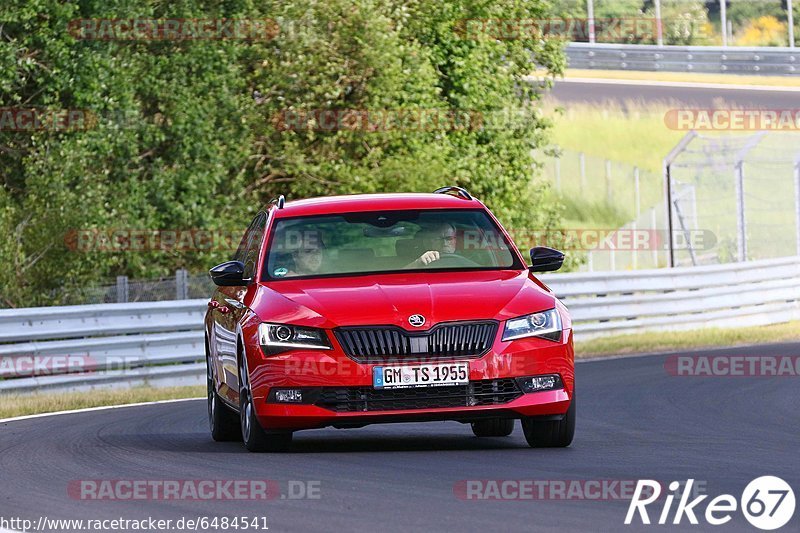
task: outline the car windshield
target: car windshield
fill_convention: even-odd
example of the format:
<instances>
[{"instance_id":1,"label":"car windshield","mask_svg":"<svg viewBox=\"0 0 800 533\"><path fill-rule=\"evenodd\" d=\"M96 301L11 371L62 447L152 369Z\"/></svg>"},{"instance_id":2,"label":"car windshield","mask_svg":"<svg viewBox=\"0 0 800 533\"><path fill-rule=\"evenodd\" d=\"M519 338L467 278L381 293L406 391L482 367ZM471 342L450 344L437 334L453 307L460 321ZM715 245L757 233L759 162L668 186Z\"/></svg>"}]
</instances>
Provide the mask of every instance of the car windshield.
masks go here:
<instances>
[{"instance_id":1,"label":"car windshield","mask_svg":"<svg viewBox=\"0 0 800 533\"><path fill-rule=\"evenodd\" d=\"M273 230L266 261L265 278L272 279L408 271L498 269L523 268L521 261L492 219L482 210L451 210L386 211L289 218L278 220Z\"/></svg>"}]
</instances>

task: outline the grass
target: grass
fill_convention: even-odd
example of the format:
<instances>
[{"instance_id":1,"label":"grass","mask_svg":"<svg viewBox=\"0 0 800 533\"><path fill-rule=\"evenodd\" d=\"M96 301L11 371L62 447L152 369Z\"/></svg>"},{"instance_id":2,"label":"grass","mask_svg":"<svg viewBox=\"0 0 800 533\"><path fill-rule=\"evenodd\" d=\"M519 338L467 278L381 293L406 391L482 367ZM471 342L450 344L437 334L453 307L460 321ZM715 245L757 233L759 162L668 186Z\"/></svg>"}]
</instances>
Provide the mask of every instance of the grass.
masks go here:
<instances>
[{"instance_id":1,"label":"grass","mask_svg":"<svg viewBox=\"0 0 800 533\"><path fill-rule=\"evenodd\" d=\"M554 124L551 135L551 144L563 149L560 165L561 187L559 196L564 207L564 228L615 228L634 219L633 166L640 168L641 206L643 211L662 202L663 180L661 176L662 159L680 140L686 132L667 129L663 117L668 108L668 103L655 105L627 102L621 105L574 104L561 108L550 102L545 109L545 114L551 117ZM555 168L553 158L545 158L543 173L550 181L555 182ZM607 200L608 184L606 180L605 160L611 160L611 202ZM586 180L581 180L577 152L585 153Z\"/></svg>"},{"instance_id":2,"label":"grass","mask_svg":"<svg viewBox=\"0 0 800 533\"><path fill-rule=\"evenodd\" d=\"M602 105L592 104L571 104L567 107L560 109L551 104L545 113L553 117L554 123L551 138L552 143L563 148L584 153L596 157L638 166L642 169L660 174L663 159L687 132L667 128L663 118L670 107L668 103L646 104L630 101L623 105L609 104Z\"/></svg>"},{"instance_id":3,"label":"grass","mask_svg":"<svg viewBox=\"0 0 800 533\"><path fill-rule=\"evenodd\" d=\"M576 357L581 358L599 356L662 352L669 351L682 351L703 348L772 343L787 341L800 341L800 320L781 324L733 329L712 328L688 331L656 332L604 337L576 343Z\"/></svg>"},{"instance_id":4,"label":"grass","mask_svg":"<svg viewBox=\"0 0 800 533\"><path fill-rule=\"evenodd\" d=\"M144 386L121 390L107 390L99 389L88 392L45 393L3 395L0 404L0 419L36 414L104 406L187 398L205 397L205 386L192 386L157 388Z\"/></svg>"},{"instance_id":5,"label":"grass","mask_svg":"<svg viewBox=\"0 0 800 533\"><path fill-rule=\"evenodd\" d=\"M704 83L785 87L800 87L800 79L794 76L769 76L726 74L692 73L678 72L652 72L578 69L566 69L565 78L587 78L652 81Z\"/></svg>"}]
</instances>

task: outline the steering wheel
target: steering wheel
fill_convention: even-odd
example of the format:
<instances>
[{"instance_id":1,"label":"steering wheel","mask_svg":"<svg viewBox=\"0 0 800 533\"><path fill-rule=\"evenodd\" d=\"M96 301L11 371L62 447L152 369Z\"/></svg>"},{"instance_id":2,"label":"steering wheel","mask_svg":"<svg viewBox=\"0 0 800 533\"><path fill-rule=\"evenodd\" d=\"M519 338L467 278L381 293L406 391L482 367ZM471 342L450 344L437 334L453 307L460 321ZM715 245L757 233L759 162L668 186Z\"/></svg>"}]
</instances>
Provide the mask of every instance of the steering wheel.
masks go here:
<instances>
[{"instance_id":1,"label":"steering wheel","mask_svg":"<svg viewBox=\"0 0 800 533\"><path fill-rule=\"evenodd\" d=\"M439 259L426 265L430 268L464 267L477 267L481 265L469 259L457 254L451 253L440 253Z\"/></svg>"}]
</instances>

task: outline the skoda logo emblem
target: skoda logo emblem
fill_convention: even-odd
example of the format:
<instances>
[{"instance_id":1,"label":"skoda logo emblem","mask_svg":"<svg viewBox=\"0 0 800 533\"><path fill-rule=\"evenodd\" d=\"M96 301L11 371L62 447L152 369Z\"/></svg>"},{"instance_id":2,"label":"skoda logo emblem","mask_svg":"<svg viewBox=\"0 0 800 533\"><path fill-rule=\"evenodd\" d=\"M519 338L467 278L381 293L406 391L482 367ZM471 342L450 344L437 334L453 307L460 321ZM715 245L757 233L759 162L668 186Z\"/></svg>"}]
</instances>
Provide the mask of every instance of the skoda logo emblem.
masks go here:
<instances>
[{"instance_id":1,"label":"skoda logo emblem","mask_svg":"<svg viewBox=\"0 0 800 533\"><path fill-rule=\"evenodd\" d=\"M420 327L424 325L426 320L425 317L419 314L413 314L415 315L411 315L408 319L409 324L414 327Z\"/></svg>"}]
</instances>

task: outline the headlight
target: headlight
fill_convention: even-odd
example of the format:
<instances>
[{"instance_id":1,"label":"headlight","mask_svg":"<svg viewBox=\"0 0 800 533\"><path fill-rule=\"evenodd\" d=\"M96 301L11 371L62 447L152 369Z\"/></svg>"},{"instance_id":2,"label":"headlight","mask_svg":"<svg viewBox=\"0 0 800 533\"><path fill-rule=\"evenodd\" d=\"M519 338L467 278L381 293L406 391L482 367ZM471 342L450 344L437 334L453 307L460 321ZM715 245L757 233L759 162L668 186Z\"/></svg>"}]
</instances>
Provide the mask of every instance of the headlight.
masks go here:
<instances>
[{"instance_id":1,"label":"headlight","mask_svg":"<svg viewBox=\"0 0 800 533\"><path fill-rule=\"evenodd\" d=\"M545 338L557 342L561 340L562 326L561 318L556 308L554 309L517 318L508 320L505 325L502 341L506 341L533 336Z\"/></svg>"},{"instance_id":2,"label":"headlight","mask_svg":"<svg viewBox=\"0 0 800 533\"><path fill-rule=\"evenodd\" d=\"M291 349L332 349L327 337L324 331L320 329L279 324L261 323L258 330L259 341L265 354L272 355Z\"/></svg>"}]
</instances>

